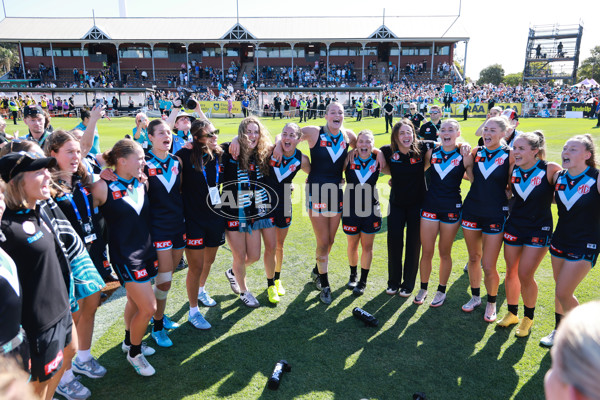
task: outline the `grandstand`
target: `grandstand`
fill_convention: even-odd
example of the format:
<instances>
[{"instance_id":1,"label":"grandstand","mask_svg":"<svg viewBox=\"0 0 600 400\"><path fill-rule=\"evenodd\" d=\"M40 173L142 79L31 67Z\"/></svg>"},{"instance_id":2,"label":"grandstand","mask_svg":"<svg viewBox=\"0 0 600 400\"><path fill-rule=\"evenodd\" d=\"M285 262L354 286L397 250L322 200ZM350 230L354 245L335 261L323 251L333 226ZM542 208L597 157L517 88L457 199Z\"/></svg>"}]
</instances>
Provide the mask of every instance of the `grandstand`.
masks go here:
<instances>
[{"instance_id":1,"label":"grandstand","mask_svg":"<svg viewBox=\"0 0 600 400\"><path fill-rule=\"evenodd\" d=\"M345 77L348 84L366 81L368 77L379 82L397 79L408 72L413 80L445 81L451 75L461 82L462 78L454 65L454 48L459 41L468 44L469 38L456 16L430 16L338 17L250 17L228 18L201 17L179 18L24 18L10 17L0 21L0 41L19 44L20 67L4 78L50 80L63 87L81 83L87 70L90 76L101 72L114 78L115 86L156 86L165 88L176 84L189 67L188 86L208 86L216 81L229 82L237 88L242 87L244 77L255 82L275 83L276 74L268 73L284 67L295 72L287 74L289 86L298 86L302 73L317 68L327 84L336 84L335 68L350 65L352 74Z\"/></svg>"}]
</instances>

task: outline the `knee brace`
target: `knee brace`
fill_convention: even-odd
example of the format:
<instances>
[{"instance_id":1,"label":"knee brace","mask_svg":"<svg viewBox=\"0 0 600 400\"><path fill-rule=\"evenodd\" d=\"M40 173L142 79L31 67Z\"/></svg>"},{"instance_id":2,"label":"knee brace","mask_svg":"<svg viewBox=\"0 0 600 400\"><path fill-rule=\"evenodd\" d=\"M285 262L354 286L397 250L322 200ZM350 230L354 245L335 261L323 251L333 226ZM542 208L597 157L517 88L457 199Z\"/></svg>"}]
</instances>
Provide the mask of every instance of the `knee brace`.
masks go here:
<instances>
[{"instance_id":1,"label":"knee brace","mask_svg":"<svg viewBox=\"0 0 600 400\"><path fill-rule=\"evenodd\" d=\"M161 272L163 273L158 273L155 279L154 293L157 300L164 300L167 298L169 290L162 290L158 288L158 285L168 282L170 283L172 280L172 272Z\"/></svg>"}]
</instances>

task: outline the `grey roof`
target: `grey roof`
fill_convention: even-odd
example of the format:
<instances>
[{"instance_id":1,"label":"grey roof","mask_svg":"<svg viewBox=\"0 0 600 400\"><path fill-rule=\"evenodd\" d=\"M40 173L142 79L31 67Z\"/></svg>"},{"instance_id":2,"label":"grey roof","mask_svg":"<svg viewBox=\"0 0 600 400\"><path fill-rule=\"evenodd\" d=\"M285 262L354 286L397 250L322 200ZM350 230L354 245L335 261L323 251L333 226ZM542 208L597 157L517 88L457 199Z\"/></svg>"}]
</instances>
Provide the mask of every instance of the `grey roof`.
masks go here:
<instances>
[{"instance_id":1,"label":"grey roof","mask_svg":"<svg viewBox=\"0 0 600 400\"><path fill-rule=\"evenodd\" d=\"M345 41L368 41L383 25L382 17L245 17L239 19L239 24L257 41L303 41L322 42ZM183 42L222 41L237 23L236 18L221 17L157 18L114 18L95 18L95 26L111 40L119 42ZM9 17L0 21L0 41L47 42L78 42L91 39L85 37L94 27L94 20L90 18L39 18ZM459 20L454 23L456 16L409 17L385 16L385 28L397 38L383 39L396 41L401 40L429 41L439 39L448 41L469 40L468 34Z\"/></svg>"}]
</instances>

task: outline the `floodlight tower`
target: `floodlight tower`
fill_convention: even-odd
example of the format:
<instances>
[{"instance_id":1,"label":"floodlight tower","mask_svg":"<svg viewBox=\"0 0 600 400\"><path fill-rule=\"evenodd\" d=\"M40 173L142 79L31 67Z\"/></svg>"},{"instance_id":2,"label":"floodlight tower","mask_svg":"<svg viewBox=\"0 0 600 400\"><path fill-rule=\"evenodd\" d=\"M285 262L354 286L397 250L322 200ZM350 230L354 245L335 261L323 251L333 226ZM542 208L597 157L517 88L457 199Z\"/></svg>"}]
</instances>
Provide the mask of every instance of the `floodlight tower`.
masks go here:
<instances>
[{"instance_id":1,"label":"floodlight tower","mask_svg":"<svg viewBox=\"0 0 600 400\"><path fill-rule=\"evenodd\" d=\"M119 15L121 18L125 18L127 17L127 13L126 4L125 0L119 0Z\"/></svg>"}]
</instances>

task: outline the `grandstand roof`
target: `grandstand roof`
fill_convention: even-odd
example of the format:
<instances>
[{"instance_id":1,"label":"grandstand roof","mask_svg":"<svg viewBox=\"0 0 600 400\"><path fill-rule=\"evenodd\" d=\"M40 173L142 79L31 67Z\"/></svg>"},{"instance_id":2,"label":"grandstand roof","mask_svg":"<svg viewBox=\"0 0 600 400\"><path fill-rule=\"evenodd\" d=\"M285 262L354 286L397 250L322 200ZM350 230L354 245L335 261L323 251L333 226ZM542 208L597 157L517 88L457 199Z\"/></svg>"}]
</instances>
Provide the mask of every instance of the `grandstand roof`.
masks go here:
<instances>
[{"instance_id":1,"label":"grandstand roof","mask_svg":"<svg viewBox=\"0 0 600 400\"><path fill-rule=\"evenodd\" d=\"M233 29L237 24L238 19L229 17L147 18L127 17L95 18L95 23L93 18L41 18L9 17L0 21L0 41L11 42L70 42L93 41L89 34L95 26L112 42L186 42L209 41L248 41L252 42L289 41L329 42L338 41L428 41L435 40L456 41L470 39L460 20L454 22L457 16L385 16L385 27L381 16L377 17L249 17L239 18L239 23L247 35L235 40L231 35Z\"/></svg>"}]
</instances>

